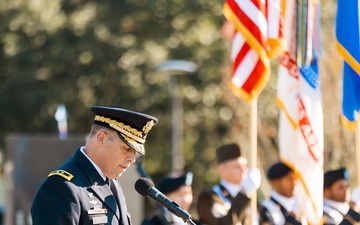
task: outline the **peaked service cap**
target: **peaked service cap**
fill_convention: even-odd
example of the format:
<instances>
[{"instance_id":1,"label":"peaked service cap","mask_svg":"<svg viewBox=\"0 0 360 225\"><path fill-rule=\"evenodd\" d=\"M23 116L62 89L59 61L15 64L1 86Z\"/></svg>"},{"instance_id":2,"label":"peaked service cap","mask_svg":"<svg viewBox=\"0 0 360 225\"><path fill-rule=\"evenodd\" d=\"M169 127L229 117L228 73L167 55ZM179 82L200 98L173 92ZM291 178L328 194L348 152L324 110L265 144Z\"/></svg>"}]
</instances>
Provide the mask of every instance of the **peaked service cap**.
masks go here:
<instances>
[{"instance_id":1,"label":"peaked service cap","mask_svg":"<svg viewBox=\"0 0 360 225\"><path fill-rule=\"evenodd\" d=\"M152 126L157 125L158 119L150 115L129 110L120 108L116 108L99 106L92 106L91 110L95 115L94 123L99 124L106 127L114 129L118 135L122 140L126 144L143 156L145 153L144 143L145 143L148 132L151 130Z\"/></svg>"}]
</instances>

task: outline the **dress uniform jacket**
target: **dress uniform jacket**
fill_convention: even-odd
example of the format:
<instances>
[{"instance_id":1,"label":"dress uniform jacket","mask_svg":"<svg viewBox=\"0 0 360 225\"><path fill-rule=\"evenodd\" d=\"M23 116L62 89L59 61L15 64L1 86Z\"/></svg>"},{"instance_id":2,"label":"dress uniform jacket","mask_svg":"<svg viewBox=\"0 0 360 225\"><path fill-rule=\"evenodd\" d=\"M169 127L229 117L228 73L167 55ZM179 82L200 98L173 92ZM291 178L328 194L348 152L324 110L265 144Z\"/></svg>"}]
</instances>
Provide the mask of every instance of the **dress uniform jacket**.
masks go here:
<instances>
[{"instance_id":1,"label":"dress uniform jacket","mask_svg":"<svg viewBox=\"0 0 360 225\"><path fill-rule=\"evenodd\" d=\"M326 200L324 201L325 203L323 209L323 224L326 225L336 225L340 224L341 225L345 225L358 224L360 221L360 214L350 208L346 213L342 212L344 210L341 210L333 205L329 204L328 205Z\"/></svg>"},{"instance_id":2,"label":"dress uniform jacket","mask_svg":"<svg viewBox=\"0 0 360 225\"><path fill-rule=\"evenodd\" d=\"M200 222L209 225L235 225L244 224L248 211L250 200L245 194L239 192L234 199L225 188L225 187L220 184L215 186L211 190L206 190L199 194L197 206L199 217Z\"/></svg>"},{"instance_id":3,"label":"dress uniform jacket","mask_svg":"<svg viewBox=\"0 0 360 225\"><path fill-rule=\"evenodd\" d=\"M263 225L282 225L286 224L291 225L289 224L296 225L301 225L301 222L291 215L289 213L285 208L285 207L278 202L274 197L271 197L271 198L264 201L261 205L259 209L260 219L260 224Z\"/></svg>"},{"instance_id":4,"label":"dress uniform jacket","mask_svg":"<svg viewBox=\"0 0 360 225\"><path fill-rule=\"evenodd\" d=\"M49 174L48 178L41 185L35 197L31 210L32 219L34 225L56 224L63 225L92 224L131 225L130 217L127 211L123 194L121 187L116 180L110 180L115 187L112 193L110 187L97 171L85 155L81 152L79 148L71 159L68 161L57 170Z\"/></svg>"}]
</instances>

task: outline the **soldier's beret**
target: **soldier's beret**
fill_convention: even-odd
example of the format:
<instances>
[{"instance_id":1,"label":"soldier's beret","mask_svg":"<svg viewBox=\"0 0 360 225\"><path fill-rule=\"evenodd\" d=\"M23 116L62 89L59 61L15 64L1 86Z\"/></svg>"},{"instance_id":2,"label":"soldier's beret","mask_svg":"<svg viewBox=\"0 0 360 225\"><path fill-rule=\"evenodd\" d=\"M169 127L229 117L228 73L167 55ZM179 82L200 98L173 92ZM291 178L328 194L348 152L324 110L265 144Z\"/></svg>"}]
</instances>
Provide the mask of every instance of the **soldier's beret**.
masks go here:
<instances>
[{"instance_id":1,"label":"soldier's beret","mask_svg":"<svg viewBox=\"0 0 360 225\"><path fill-rule=\"evenodd\" d=\"M241 152L240 148L238 144L232 143L234 144L229 144L221 146L216 150L216 156L217 162L218 164L228 160L235 159L241 156Z\"/></svg>"},{"instance_id":2,"label":"soldier's beret","mask_svg":"<svg viewBox=\"0 0 360 225\"><path fill-rule=\"evenodd\" d=\"M145 150L144 145L148 133L151 129L153 125L157 124L158 119L152 116L145 114L125 109L119 108L106 107L98 106L92 106L91 110L95 115L94 123L114 129L117 133L120 138L130 147L142 155L145 155Z\"/></svg>"},{"instance_id":3,"label":"soldier's beret","mask_svg":"<svg viewBox=\"0 0 360 225\"><path fill-rule=\"evenodd\" d=\"M293 170L285 164L282 162L277 162L270 167L267 172L267 176L269 180L272 180L281 178L288 174L289 172L293 172Z\"/></svg>"},{"instance_id":4,"label":"soldier's beret","mask_svg":"<svg viewBox=\"0 0 360 225\"><path fill-rule=\"evenodd\" d=\"M328 188L337 181L343 179L348 180L348 172L346 168L342 168L335 170L331 170L327 171L324 175L324 189L327 188Z\"/></svg>"},{"instance_id":5,"label":"soldier's beret","mask_svg":"<svg viewBox=\"0 0 360 225\"><path fill-rule=\"evenodd\" d=\"M185 175L180 176L176 177L169 176L165 177L159 181L159 185L158 190L163 193L165 194L170 193L177 190L178 189L182 186L184 185L189 186L192 184L192 177L194 176L190 172Z\"/></svg>"}]
</instances>

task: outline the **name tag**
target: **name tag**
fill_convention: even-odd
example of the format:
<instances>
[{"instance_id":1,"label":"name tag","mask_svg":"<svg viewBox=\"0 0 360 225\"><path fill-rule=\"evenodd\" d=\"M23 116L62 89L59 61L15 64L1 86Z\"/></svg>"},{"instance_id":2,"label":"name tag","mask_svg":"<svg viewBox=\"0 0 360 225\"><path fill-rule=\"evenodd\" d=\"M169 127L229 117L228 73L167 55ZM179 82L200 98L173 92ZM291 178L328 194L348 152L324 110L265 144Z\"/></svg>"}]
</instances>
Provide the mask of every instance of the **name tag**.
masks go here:
<instances>
[{"instance_id":1,"label":"name tag","mask_svg":"<svg viewBox=\"0 0 360 225\"><path fill-rule=\"evenodd\" d=\"M88 214L100 214L107 213L107 209L90 209L89 211L88 209Z\"/></svg>"},{"instance_id":2,"label":"name tag","mask_svg":"<svg viewBox=\"0 0 360 225\"><path fill-rule=\"evenodd\" d=\"M103 216L99 217L94 217L93 220L93 224L106 224L108 222L108 218L106 216Z\"/></svg>"}]
</instances>

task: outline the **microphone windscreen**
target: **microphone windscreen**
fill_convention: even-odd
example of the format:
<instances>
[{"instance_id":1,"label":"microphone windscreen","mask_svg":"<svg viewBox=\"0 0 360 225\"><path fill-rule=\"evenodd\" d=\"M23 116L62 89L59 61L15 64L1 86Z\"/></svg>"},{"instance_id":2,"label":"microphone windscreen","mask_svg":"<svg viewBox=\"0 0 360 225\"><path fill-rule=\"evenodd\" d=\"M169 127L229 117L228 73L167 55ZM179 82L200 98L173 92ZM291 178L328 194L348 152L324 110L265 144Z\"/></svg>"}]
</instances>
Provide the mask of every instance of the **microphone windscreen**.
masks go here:
<instances>
[{"instance_id":1,"label":"microphone windscreen","mask_svg":"<svg viewBox=\"0 0 360 225\"><path fill-rule=\"evenodd\" d=\"M135 183L135 190L141 195L146 197L149 190L151 188L155 186L153 182L150 180L146 178L139 178Z\"/></svg>"}]
</instances>

